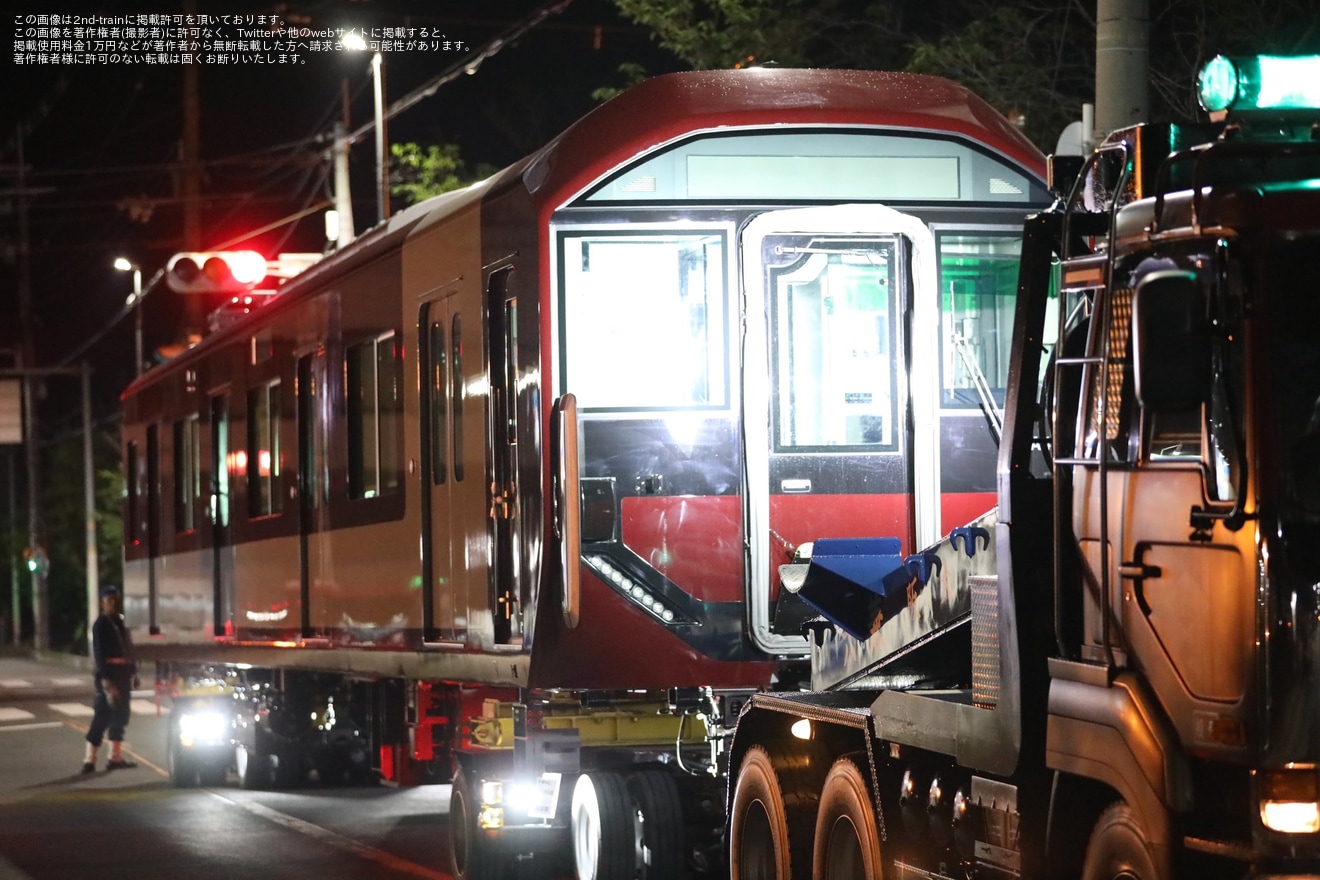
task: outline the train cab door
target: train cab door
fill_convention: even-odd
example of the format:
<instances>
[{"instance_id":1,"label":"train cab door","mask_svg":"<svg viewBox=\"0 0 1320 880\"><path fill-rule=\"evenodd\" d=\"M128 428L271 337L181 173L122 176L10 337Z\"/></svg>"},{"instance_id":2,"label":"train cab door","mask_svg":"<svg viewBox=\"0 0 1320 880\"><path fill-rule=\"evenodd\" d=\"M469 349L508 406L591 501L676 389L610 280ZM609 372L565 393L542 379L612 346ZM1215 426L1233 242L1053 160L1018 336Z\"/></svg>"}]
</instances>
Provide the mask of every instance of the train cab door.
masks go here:
<instances>
[{"instance_id":1,"label":"train cab door","mask_svg":"<svg viewBox=\"0 0 1320 880\"><path fill-rule=\"evenodd\" d=\"M938 538L937 443L933 373L939 322L934 312L935 248L931 230L918 220L878 205L772 211L754 218L743 231L741 250L747 321L744 370L748 517L751 580L748 586L753 638L766 650L802 650L801 638L792 634L802 616L785 593L781 606L779 566L790 562L801 545L825 537L898 537L906 554ZM927 357L913 355L928 346Z\"/></svg>"},{"instance_id":2,"label":"train cab door","mask_svg":"<svg viewBox=\"0 0 1320 880\"><path fill-rule=\"evenodd\" d=\"M510 644L521 631L521 556L518 545L519 488L518 483L518 345L517 300L512 287L513 267L504 267L490 274L487 286L487 343L490 390L489 413L492 556L493 566L490 573L491 603L495 644Z\"/></svg>"},{"instance_id":3,"label":"train cab door","mask_svg":"<svg viewBox=\"0 0 1320 880\"><path fill-rule=\"evenodd\" d=\"M418 356L420 376L419 405L422 455L419 468L421 505L420 509L423 589L421 597L424 641L435 644L461 643L466 635L467 601L461 590L462 573L454 569L456 558L461 566L464 533L459 502L465 476L462 455L464 385L461 360L462 324L457 293L450 291L420 304L418 319Z\"/></svg>"},{"instance_id":4,"label":"train cab door","mask_svg":"<svg viewBox=\"0 0 1320 880\"><path fill-rule=\"evenodd\" d=\"M229 392L212 395L210 402L210 470L211 480L208 510L211 533L211 564L214 636L234 636L234 593L233 564L229 530L230 508L230 413Z\"/></svg>"}]
</instances>

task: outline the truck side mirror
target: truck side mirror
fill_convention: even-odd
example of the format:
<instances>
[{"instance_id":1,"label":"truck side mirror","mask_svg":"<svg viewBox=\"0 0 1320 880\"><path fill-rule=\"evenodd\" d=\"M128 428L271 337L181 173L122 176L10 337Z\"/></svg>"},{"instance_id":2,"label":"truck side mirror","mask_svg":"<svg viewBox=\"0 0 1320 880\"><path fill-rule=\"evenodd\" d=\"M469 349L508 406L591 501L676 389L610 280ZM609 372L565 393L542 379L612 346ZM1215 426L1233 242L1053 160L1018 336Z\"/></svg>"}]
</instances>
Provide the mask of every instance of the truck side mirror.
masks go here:
<instances>
[{"instance_id":1,"label":"truck side mirror","mask_svg":"<svg viewBox=\"0 0 1320 880\"><path fill-rule=\"evenodd\" d=\"M1200 406L1208 397L1210 370L1210 350L1205 293L1196 274L1188 271L1171 269L1151 272L1138 283L1134 298L1135 387L1138 400L1147 410L1158 413L1184 411Z\"/></svg>"}]
</instances>

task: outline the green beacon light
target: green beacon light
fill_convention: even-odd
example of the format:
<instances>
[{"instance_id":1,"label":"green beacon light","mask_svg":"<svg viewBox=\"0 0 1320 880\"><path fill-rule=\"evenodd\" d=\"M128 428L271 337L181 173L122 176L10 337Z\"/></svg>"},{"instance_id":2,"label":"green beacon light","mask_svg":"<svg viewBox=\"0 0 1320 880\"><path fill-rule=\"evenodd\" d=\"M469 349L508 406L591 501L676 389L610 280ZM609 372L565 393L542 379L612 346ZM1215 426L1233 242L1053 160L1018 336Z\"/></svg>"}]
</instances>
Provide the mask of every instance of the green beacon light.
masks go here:
<instances>
[{"instance_id":1,"label":"green beacon light","mask_svg":"<svg viewBox=\"0 0 1320 880\"><path fill-rule=\"evenodd\" d=\"M1300 56L1280 56L1262 55L1233 59L1218 54L1202 68L1197 80L1197 95L1202 108L1213 114L1234 111L1276 111L1320 109L1320 55Z\"/></svg>"}]
</instances>

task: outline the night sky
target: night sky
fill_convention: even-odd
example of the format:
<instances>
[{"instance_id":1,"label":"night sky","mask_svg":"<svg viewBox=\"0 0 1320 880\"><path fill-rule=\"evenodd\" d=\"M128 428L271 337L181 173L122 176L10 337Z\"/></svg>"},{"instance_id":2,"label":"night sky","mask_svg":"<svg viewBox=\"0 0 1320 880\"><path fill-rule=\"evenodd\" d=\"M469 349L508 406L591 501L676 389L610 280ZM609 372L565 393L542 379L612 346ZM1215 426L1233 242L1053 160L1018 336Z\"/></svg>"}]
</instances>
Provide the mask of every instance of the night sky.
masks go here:
<instances>
[{"instance_id":1,"label":"night sky","mask_svg":"<svg viewBox=\"0 0 1320 880\"><path fill-rule=\"evenodd\" d=\"M183 123L183 75L181 65L16 64L14 30L37 26L28 15L58 14L182 13L179 0L150 3L30 3L0 2L10 32L0 73L0 327L0 350L19 343L18 290L17 131L23 126L37 366L59 366L104 331L84 356L94 366L98 417L114 409L118 393L133 374L133 320L119 318L132 285L131 274L113 270L113 259L122 255L141 265L145 282L181 245L183 222L177 195L177 159ZM326 136L341 113L346 82L352 129L373 117L369 54L303 51L303 64L199 66L203 184L202 246L209 249L330 197L329 165L317 136ZM654 74L676 68L676 61L653 45L646 33L621 20L607 0L576 0L482 65L390 121L390 141L458 142L466 162L504 166L537 148L593 106L592 89L617 83L616 68L623 61L638 61ZM286 23L316 30L341 27L412 27L476 50L546 4L527 0L496 3L399 0L211 4L198 0L198 12L212 14L279 15ZM456 49L386 53L387 100L395 100L467 57ZM280 251L321 251L325 246L323 213L318 211L298 223L282 226L243 244L273 256ZM374 143L369 130L352 149L354 220L359 234L374 222ZM161 290L144 306L146 352L175 339L183 306L176 294ZM0 351L0 370L13 363Z\"/></svg>"}]
</instances>

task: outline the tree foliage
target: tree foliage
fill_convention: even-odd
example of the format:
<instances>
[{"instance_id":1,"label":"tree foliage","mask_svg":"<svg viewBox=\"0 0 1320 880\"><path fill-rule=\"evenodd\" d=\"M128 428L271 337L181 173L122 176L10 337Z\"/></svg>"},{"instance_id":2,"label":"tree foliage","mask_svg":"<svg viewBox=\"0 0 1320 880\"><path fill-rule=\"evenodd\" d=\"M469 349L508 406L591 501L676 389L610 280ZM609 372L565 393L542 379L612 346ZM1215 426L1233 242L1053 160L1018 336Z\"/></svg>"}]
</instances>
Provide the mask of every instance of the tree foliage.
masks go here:
<instances>
[{"instance_id":1,"label":"tree foliage","mask_svg":"<svg viewBox=\"0 0 1320 880\"><path fill-rule=\"evenodd\" d=\"M481 162L472 170L463 159L458 145L451 143L423 147L415 142L391 143L391 194L404 197L411 205L427 198L464 187L493 173L494 169Z\"/></svg>"},{"instance_id":2,"label":"tree foliage","mask_svg":"<svg viewBox=\"0 0 1320 880\"><path fill-rule=\"evenodd\" d=\"M1094 101L1096 34L1095 0L955 0L944 2L831 0L613 0L627 18L652 30L656 41L693 69L724 68L770 60L789 66L906 70L940 75L962 83L1019 123L1036 143L1048 151L1065 123L1080 117L1081 103ZM1179 121L1198 117L1192 91L1197 68L1215 53L1320 52L1320 18L1314 14L1313 0L1149 0L1150 118Z\"/></svg>"}]
</instances>

